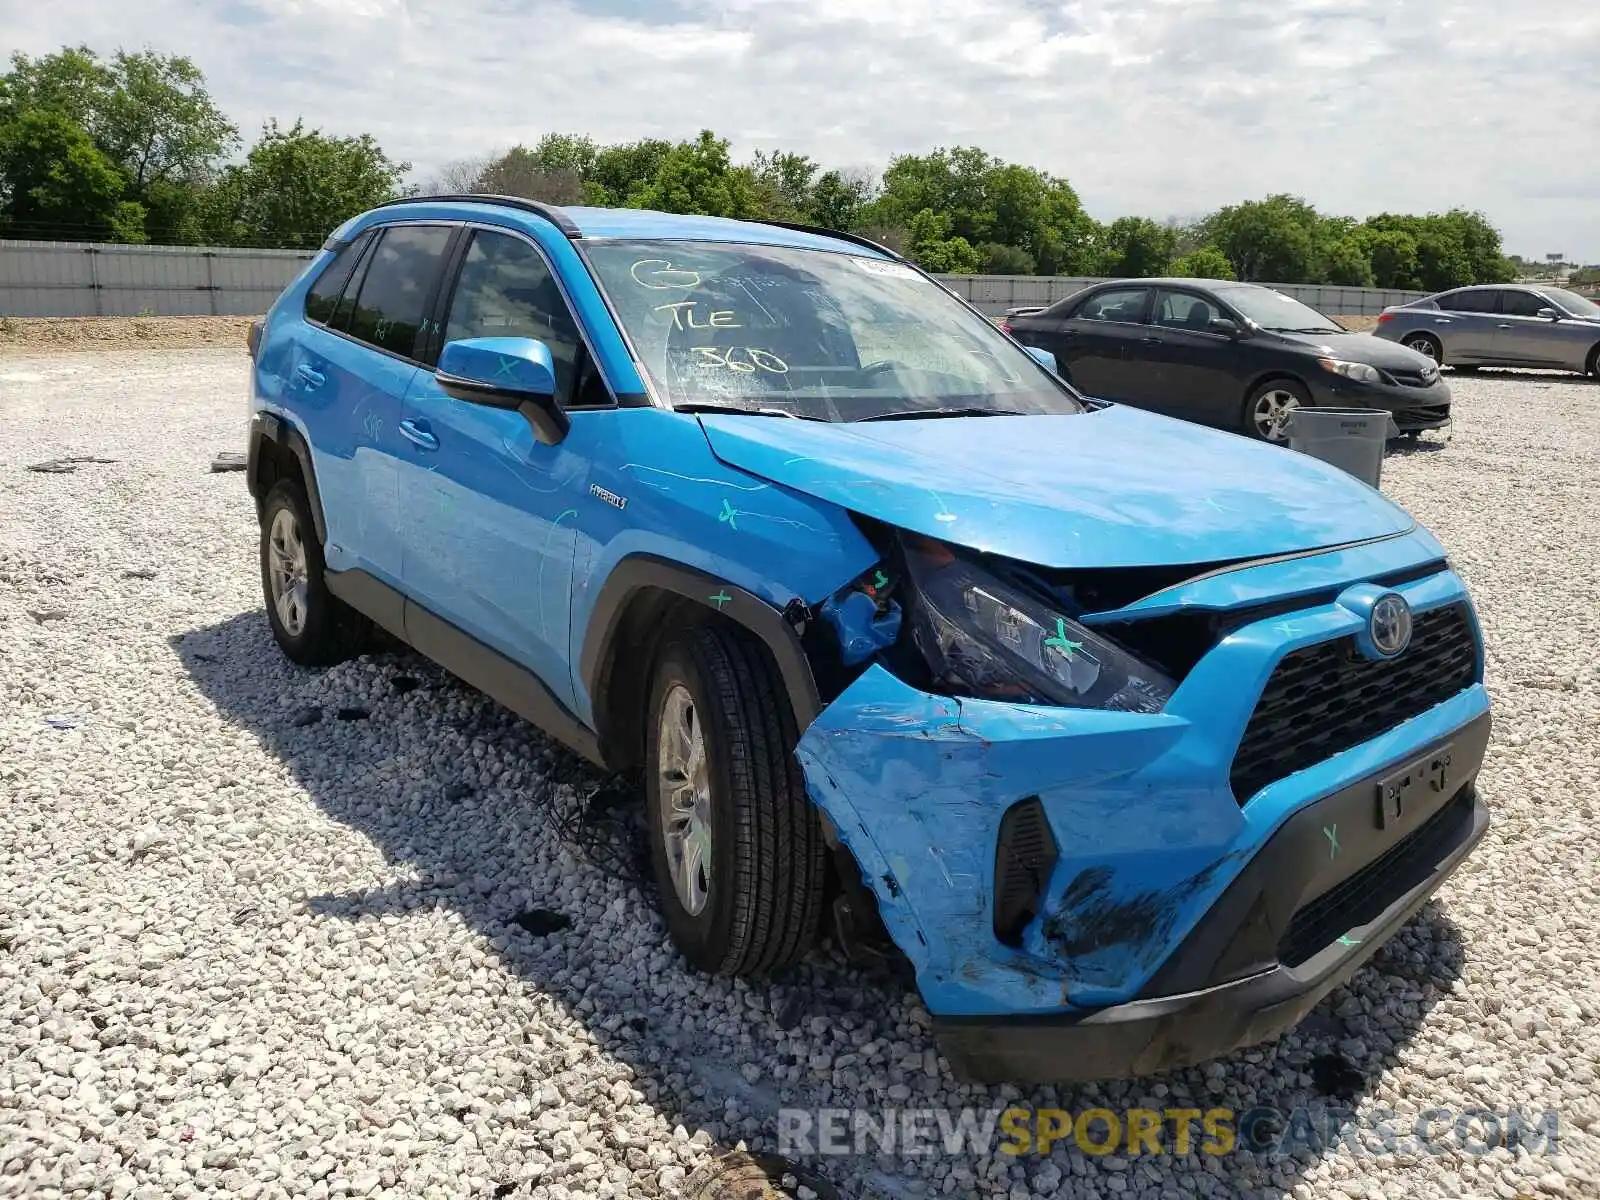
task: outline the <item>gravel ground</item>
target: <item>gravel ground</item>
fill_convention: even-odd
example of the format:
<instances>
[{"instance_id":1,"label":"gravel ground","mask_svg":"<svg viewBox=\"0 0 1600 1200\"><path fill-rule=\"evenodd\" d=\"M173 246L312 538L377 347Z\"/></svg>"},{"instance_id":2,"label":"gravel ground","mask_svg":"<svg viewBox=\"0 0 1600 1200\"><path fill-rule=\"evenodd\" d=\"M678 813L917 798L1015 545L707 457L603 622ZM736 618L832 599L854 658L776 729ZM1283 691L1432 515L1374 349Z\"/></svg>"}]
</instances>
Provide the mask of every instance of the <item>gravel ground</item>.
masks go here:
<instances>
[{"instance_id":1,"label":"gravel ground","mask_svg":"<svg viewBox=\"0 0 1600 1200\"><path fill-rule=\"evenodd\" d=\"M8 356L0 372L0 971L0 1196L667 1196L741 1140L771 1149L780 1106L1000 1108L1018 1092L960 1088L941 1069L916 997L889 973L863 973L821 953L786 979L754 987L695 977L674 957L648 899L616 865L592 865L549 817L580 808L604 781L493 705L409 655L377 655L321 673L291 668L273 648L261 609L252 510L240 475L207 473L214 452L241 447L243 356L217 349ZM1206 1069L1026 1097L1048 1107L1347 1106L1409 1121L1428 1108L1560 1113L1556 1153L1360 1155L1338 1147L1288 1156L1092 1156L1060 1146L1051 1157L855 1155L816 1162L846 1197L940 1195L1443 1197L1600 1194L1600 965L1588 940L1600 918L1599 787L1600 387L1569 377L1487 373L1458 379L1455 440L1389 458L1384 486L1442 536L1473 586L1487 633L1497 727L1482 782L1498 817L1487 841L1422 917L1292 1036ZM65 455L105 458L56 475L24 469Z\"/></svg>"}]
</instances>

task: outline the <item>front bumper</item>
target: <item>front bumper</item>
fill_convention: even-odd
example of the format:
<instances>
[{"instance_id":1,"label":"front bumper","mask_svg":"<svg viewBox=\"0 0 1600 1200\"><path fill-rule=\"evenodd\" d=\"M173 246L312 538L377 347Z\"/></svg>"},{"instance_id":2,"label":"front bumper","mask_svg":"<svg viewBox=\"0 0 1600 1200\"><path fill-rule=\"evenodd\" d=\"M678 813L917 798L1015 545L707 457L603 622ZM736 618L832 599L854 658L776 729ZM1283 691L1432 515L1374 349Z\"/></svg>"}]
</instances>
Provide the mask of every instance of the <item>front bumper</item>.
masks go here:
<instances>
[{"instance_id":1,"label":"front bumper","mask_svg":"<svg viewBox=\"0 0 1600 1200\"><path fill-rule=\"evenodd\" d=\"M1374 408L1390 412L1401 432L1409 433L1444 427L1449 423L1452 397L1449 385L1439 380L1428 386L1409 386L1384 383L1368 384L1321 372L1311 380L1312 403L1317 406Z\"/></svg>"},{"instance_id":2,"label":"front bumper","mask_svg":"<svg viewBox=\"0 0 1600 1200\"><path fill-rule=\"evenodd\" d=\"M1128 609L1160 614L1198 605L1276 607L1223 637L1185 677L1162 713L1142 714L1054 708L929 695L872 665L818 716L796 747L810 795L856 863L891 937L909 959L953 1064L973 1075L1021 1080L1117 1075L1218 1053L1292 1023L1415 910L1478 836L1453 842L1423 878L1384 884L1378 913L1360 896L1335 904L1338 929L1295 933L1304 952L1279 961L1280 943L1303 914L1396 844L1405 829L1361 832L1373 819L1373 783L1440 742L1455 746L1452 787L1469 785L1487 741L1488 699L1481 682L1481 651L1463 689L1272 779L1236 790L1230 772L1258 699L1280 663L1298 650L1348 637L1365 626L1348 607L1308 596L1297 611L1285 612L1280 598L1409 570L1415 578L1392 584L1418 614L1468 602L1460 578L1439 563L1438 543L1419 531L1367 546L1201 578ZM1036 872L1035 907L1019 930L1005 937L1000 862L1014 862L1003 824L1007 814L1031 806L1060 853ZM1336 825L1343 849L1329 862L1314 862L1324 824Z\"/></svg>"},{"instance_id":3,"label":"front bumper","mask_svg":"<svg viewBox=\"0 0 1600 1200\"><path fill-rule=\"evenodd\" d=\"M936 1019L935 1029L942 1051L959 1077L981 1082L1063 1082L1143 1075L1193 1065L1278 1036L1299 1022L1328 992L1345 982L1426 903L1485 833L1490 819L1471 778L1464 778L1455 789L1415 816L1414 827L1401 841L1373 853L1328 892L1311 898L1312 903L1333 893L1368 890L1368 896L1393 895L1392 901L1348 909L1354 922L1297 965L1276 965L1244 978L1192 991L1146 997L1084 1015L1010 1019L989 1017ZM1210 919L1173 956L1177 964L1229 948L1212 944L1228 938L1231 915L1261 906L1261 897L1300 884L1297 869L1315 872L1326 829L1372 829L1378 773L1300 811L1275 835L1219 899ZM1489 721L1486 715L1452 739L1456 761L1476 772L1487 742ZM1234 939L1249 932L1249 925L1233 930Z\"/></svg>"}]
</instances>

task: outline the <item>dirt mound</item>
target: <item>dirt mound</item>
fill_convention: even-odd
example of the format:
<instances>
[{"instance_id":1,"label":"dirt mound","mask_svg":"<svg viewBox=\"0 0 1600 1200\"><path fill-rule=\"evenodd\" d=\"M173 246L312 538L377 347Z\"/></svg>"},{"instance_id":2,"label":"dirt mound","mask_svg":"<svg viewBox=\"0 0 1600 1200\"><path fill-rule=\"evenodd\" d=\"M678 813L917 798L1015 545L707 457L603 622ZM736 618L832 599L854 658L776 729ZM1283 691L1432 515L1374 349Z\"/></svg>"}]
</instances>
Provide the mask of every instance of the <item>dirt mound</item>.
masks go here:
<instances>
[{"instance_id":1,"label":"dirt mound","mask_svg":"<svg viewBox=\"0 0 1600 1200\"><path fill-rule=\"evenodd\" d=\"M27 317L0 317L0 354L57 350L76 351L99 349L179 349L216 346L244 349L251 317L105 317L101 318Z\"/></svg>"}]
</instances>

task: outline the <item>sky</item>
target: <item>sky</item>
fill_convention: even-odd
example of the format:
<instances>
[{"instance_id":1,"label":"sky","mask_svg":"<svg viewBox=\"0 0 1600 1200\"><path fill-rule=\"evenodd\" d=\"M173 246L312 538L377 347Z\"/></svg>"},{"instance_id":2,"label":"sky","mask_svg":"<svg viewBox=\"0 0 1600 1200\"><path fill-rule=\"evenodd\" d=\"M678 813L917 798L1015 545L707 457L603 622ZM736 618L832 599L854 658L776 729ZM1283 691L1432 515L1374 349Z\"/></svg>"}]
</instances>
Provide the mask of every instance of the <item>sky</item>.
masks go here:
<instances>
[{"instance_id":1,"label":"sky","mask_svg":"<svg viewBox=\"0 0 1600 1200\"><path fill-rule=\"evenodd\" d=\"M601 141L689 137L706 126L732 141L736 157L758 148L802 151L829 166L883 166L892 154L969 144L1069 179L1093 216L1196 217L1225 204L1285 190L1331 213L1480 209L1504 232L1506 252L1600 262L1600 4L1584 0L627 0L0 0L0 52L38 54L81 41L100 51L148 46L190 56L206 73L213 95L250 140L269 116L340 134L370 132L420 180L445 161L533 141L546 132L586 133Z\"/></svg>"}]
</instances>

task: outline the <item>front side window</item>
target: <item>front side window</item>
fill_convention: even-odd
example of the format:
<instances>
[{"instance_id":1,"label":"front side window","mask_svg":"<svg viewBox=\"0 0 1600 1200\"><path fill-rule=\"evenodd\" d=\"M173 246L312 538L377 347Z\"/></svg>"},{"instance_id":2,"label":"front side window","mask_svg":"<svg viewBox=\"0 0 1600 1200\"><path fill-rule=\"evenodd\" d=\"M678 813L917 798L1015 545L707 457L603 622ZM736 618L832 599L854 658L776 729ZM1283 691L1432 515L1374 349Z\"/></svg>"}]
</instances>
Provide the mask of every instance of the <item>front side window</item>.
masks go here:
<instances>
[{"instance_id":1,"label":"front side window","mask_svg":"<svg viewBox=\"0 0 1600 1200\"><path fill-rule=\"evenodd\" d=\"M446 322L445 341L484 337L526 337L544 342L550 350L556 379L558 403L568 403L581 343L578 329L548 265L531 245L511 235L481 230L474 233L453 293Z\"/></svg>"},{"instance_id":2,"label":"front side window","mask_svg":"<svg viewBox=\"0 0 1600 1200\"><path fill-rule=\"evenodd\" d=\"M1225 316L1218 307L1200 296L1181 292L1161 292L1155 310L1154 323L1163 327L1183 329L1199 332L1210 332L1210 322Z\"/></svg>"},{"instance_id":3,"label":"front side window","mask_svg":"<svg viewBox=\"0 0 1600 1200\"><path fill-rule=\"evenodd\" d=\"M845 421L924 412L1069 413L1083 409L1073 395L990 323L911 267L888 259L827 250L695 241L598 240L584 243L584 252L658 394L675 406L694 404L771 411L812 419Z\"/></svg>"},{"instance_id":4,"label":"front side window","mask_svg":"<svg viewBox=\"0 0 1600 1200\"><path fill-rule=\"evenodd\" d=\"M1135 323L1142 321L1149 294L1149 288L1133 288L1111 289L1097 293L1083 301L1072 315L1076 319L1116 322Z\"/></svg>"},{"instance_id":5,"label":"front side window","mask_svg":"<svg viewBox=\"0 0 1600 1200\"><path fill-rule=\"evenodd\" d=\"M352 337L408 358L413 356L417 337L453 231L446 226L397 226L386 229L373 253L349 319L348 330Z\"/></svg>"},{"instance_id":6,"label":"front side window","mask_svg":"<svg viewBox=\"0 0 1600 1200\"><path fill-rule=\"evenodd\" d=\"M1551 303L1543 297L1530 292L1518 291L1507 291L1502 294L1502 311L1505 315L1525 317L1537 317L1540 311L1552 309Z\"/></svg>"},{"instance_id":7,"label":"front side window","mask_svg":"<svg viewBox=\"0 0 1600 1200\"><path fill-rule=\"evenodd\" d=\"M1437 302L1440 308L1449 311L1468 313L1493 313L1498 311L1498 293L1492 289L1472 289L1453 293L1439 297Z\"/></svg>"}]
</instances>

